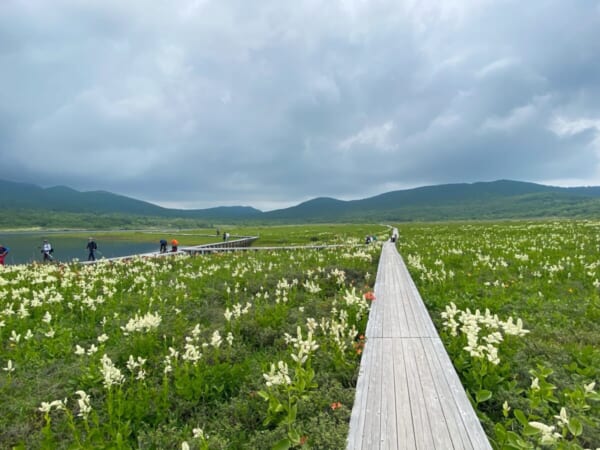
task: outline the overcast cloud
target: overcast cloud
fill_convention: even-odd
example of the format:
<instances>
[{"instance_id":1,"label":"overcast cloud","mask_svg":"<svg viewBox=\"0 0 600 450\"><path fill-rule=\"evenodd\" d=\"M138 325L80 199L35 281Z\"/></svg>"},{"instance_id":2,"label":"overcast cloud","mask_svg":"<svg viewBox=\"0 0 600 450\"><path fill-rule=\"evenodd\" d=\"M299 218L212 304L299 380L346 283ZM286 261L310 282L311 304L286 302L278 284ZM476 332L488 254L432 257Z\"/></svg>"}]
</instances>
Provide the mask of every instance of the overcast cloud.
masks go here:
<instances>
[{"instance_id":1,"label":"overcast cloud","mask_svg":"<svg viewBox=\"0 0 600 450\"><path fill-rule=\"evenodd\" d=\"M393 190L431 184L510 179L565 185L600 185L600 0L295 0L171 0L1 0L0 9L0 178L48 186L65 185L81 190L106 190L172 207L199 208L224 205L250 205L264 210L288 206L320 195L353 200Z\"/></svg>"}]
</instances>

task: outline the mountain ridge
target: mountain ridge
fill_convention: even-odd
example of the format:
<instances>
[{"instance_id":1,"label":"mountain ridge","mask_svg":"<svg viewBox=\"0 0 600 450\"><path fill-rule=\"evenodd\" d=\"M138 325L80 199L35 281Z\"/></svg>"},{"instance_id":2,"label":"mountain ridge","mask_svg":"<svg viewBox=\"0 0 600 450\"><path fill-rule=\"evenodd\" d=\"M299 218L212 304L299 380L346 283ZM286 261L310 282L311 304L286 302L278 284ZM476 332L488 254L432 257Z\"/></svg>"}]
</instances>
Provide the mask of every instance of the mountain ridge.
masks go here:
<instances>
[{"instance_id":1,"label":"mountain ridge","mask_svg":"<svg viewBox=\"0 0 600 450\"><path fill-rule=\"evenodd\" d=\"M249 206L221 206L203 209L181 209L165 208L151 203L106 191L78 191L67 186L56 186L45 188L32 184L0 180L0 211L28 211L98 215L109 215L113 214L176 219L191 219L215 222L262 222L266 223L363 221L382 220L392 221L500 219L549 217L600 217L600 186L558 187L529 182L504 180L432 185L387 192L366 198L351 200L340 200L330 197L317 197L287 208L264 212Z\"/></svg>"}]
</instances>

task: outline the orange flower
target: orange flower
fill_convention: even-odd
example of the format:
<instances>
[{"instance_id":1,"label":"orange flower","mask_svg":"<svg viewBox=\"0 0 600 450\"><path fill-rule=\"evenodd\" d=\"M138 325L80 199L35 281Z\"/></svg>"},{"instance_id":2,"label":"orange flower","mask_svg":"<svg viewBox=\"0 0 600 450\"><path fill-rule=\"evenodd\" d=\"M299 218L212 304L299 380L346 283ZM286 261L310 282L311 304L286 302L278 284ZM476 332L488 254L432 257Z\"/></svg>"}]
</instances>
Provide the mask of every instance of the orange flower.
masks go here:
<instances>
[{"instance_id":1,"label":"orange flower","mask_svg":"<svg viewBox=\"0 0 600 450\"><path fill-rule=\"evenodd\" d=\"M374 301L376 297L372 291L369 291L365 293L364 296L365 299L370 301Z\"/></svg>"},{"instance_id":2,"label":"orange flower","mask_svg":"<svg viewBox=\"0 0 600 450\"><path fill-rule=\"evenodd\" d=\"M335 402L330 405L330 406L332 410L334 410L338 409L342 407L342 404L339 402Z\"/></svg>"}]
</instances>

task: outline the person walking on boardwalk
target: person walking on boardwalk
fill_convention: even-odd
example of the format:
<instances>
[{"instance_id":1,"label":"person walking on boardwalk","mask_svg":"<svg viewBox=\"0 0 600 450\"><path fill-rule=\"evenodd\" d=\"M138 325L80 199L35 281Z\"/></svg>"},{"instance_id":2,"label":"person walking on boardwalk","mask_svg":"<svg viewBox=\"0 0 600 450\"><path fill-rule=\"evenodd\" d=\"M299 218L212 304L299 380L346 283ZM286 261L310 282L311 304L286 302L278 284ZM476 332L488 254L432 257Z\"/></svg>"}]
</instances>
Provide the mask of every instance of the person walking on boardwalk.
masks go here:
<instances>
[{"instance_id":1,"label":"person walking on boardwalk","mask_svg":"<svg viewBox=\"0 0 600 450\"><path fill-rule=\"evenodd\" d=\"M93 238L89 236L88 241L86 248L88 251L88 261L94 261L96 260L95 253L96 249L97 251L97 245Z\"/></svg>"},{"instance_id":2,"label":"person walking on boardwalk","mask_svg":"<svg viewBox=\"0 0 600 450\"><path fill-rule=\"evenodd\" d=\"M167 242L165 239L161 239L160 242L160 253L166 253L167 251Z\"/></svg>"},{"instance_id":3,"label":"person walking on boardwalk","mask_svg":"<svg viewBox=\"0 0 600 450\"><path fill-rule=\"evenodd\" d=\"M43 256L43 262L52 261L54 259L52 255L54 251L53 247L52 246L47 239L43 239L43 244L41 248L41 252Z\"/></svg>"},{"instance_id":4,"label":"person walking on boardwalk","mask_svg":"<svg viewBox=\"0 0 600 450\"><path fill-rule=\"evenodd\" d=\"M7 254L8 254L10 250L9 247L0 244L0 265L5 265L5 258Z\"/></svg>"}]
</instances>

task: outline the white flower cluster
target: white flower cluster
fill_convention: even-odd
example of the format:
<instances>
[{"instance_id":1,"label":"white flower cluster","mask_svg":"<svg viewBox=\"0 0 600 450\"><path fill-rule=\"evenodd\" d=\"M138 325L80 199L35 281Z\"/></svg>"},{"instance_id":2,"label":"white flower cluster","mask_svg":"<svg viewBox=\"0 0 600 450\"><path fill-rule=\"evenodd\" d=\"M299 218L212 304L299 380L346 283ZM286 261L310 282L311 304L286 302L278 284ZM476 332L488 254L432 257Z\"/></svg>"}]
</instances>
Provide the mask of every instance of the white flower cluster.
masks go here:
<instances>
[{"instance_id":1,"label":"white flower cluster","mask_svg":"<svg viewBox=\"0 0 600 450\"><path fill-rule=\"evenodd\" d=\"M124 377L119 369L115 366L110 358L106 355L105 353L101 359L102 368L101 366L101 372L104 379L103 383L105 388L108 389L114 385L121 385L125 381L125 377Z\"/></svg>"},{"instance_id":2,"label":"white flower cluster","mask_svg":"<svg viewBox=\"0 0 600 450\"><path fill-rule=\"evenodd\" d=\"M277 365L271 363L270 369L269 373L264 373L263 376L266 381L266 385L269 387L281 385L290 385L292 381L289 375L288 365L283 361L279 361Z\"/></svg>"},{"instance_id":3,"label":"white flower cluster","mask_svg":"<svg viewBox=\"0 0 600 450\"><path fill-rule=\"evenodd\" d=\"M549 445L553 444L562 437L559 433L555 431L556 427L547 425L543 423L536 421L532 421L528 423L532 427L540 431L541 431L541 436L540 443L543 445Z\"/></svg>"},{"instance_id":4,"label":"white flower cluster","mask_svg":"<svg viewBox=\"0 0 600 450\"><path fill-rule=\"evenodd\" d=\"M300 326L297 326L297 337L293 337L285 332L284 338L287 344L292 344L297 352L291 355L292 359L299 364L304 364L310 355L316 351L319 347L313 337L313 332L309 331L306 339L303 338Z\"/></svg>"},{"instance_id":5,"label":"white flower cluster","mask_svg":"<svg viewBox=\"0 0 600 450\"><path fill-rule=\"evenodd\" d=\"M75 392L79 396L78 403L79 411L78 416L83 418L86 421L92 409L90 402L90 398L84 390L79 390Z\"/></svg>"},{"instance_id":6,"label":"white flower cluster","mask_svg":"<svg viewBox=\"0 0 600 450\"><path fill-rule=\"evenodd\" d=\"M120 328L124 331L124 335L128 335L134 332L148 332L152 330L157 328L160 324L162 319L159 314L154 314L149 312L144 315L140 317L137 313L132 320L131 318L125 326Z\"/></svg>"},{"instance_id":7,"label":"white flower cluster","mask_svg":"<svg viewBox=\"0 0 600 450\"><path fill-rule=\"evenodd\" d=\"M483 315L478 309L473 314L468 308L464 311L458 309L453 302L446 306L446 310L440 314L444 320L443 325L449 331L452 336L457 336L459 331L467 337L467 344L464 348L473 358L487 358L492 364L499 365L498 349L497 345L504 340L501 330L507 335L523 336L530 331L523 329L523 324L520 318L514 324L512 316L506 321L500 321L497 315L492 315L488 308Z\"/></svg>"},{"instance_id":8,"label":"white flower cluster","mask_svg":"<svg viewBox=\"0 0 600 450\"><path fill-rule=\"evenodd\" d=\"M349 252L342 254L342 257L346 259L352 259L363 260L369 262L372 260L372 255L366 251L362 249L358 249L351 253Z\"/></svg>"},{"instance_id":9,"label":"white flower cluster","mask_svg":"<svg viewBox=\"0 0 600 450\"><path fill-rule=\"evenodd\" d=\"M308 292L312 294L316 294L320 292L321 288L315 282L311 280L306 280L302 285L306 290Z\"/></svg>"},{"instance_id":10,"label":"white flower cluster","mask_svg":"<svg viewBox=\"0 0 600 450\"><path fill-rule=\"evenodd\" d=\"M359 310L356 313L356 319L360 320L363 315L368 314L369 308L370 307L369 303L364 296L357 294L356 290L353 286L352 291L346 290L344 295L342 299L345 305L349 307L355 307Z\"/></svg>"},{"instance_id":11,"label":"white flower cluster","mask_svg":"<svg viewBox=\"0 0 600 450\"><path fill-rule=\"evenodd\" d=\"M239 303L234 305L232 310L226 308L224 315L225 319L229 322L232 318L239 319L243 315L248 313L252 305L248 301L244 307Z\"/></svg>"},{"instance_id":12,"label":"white flower cluster","mask_svg":"<svg viewBox=\"0 0 600 450\"><path fill-rule=\"evenodd\" d=\"M145 380L146 373L143 367L147 359L138 356L136 360L133 356L134 355L130 355L127 363L127 367L132 374L133 374L136 369L139 369L135 379L140 380Z\"/></svg>"},{"instance_id":13,"label":"white flower cluster","mask_svg":"<svg viewBox=\"0 0 600 450\"><path fill-rule=\"evenodd\" d=\"M336 268L331 271L331 272L329 276L334 278L335 279L337 284L341 286L345 284L346 279L346 275L344 271Z\"/></svg>"}]
</instances>

